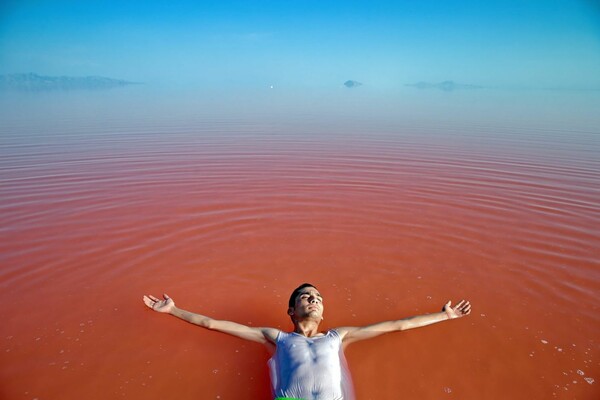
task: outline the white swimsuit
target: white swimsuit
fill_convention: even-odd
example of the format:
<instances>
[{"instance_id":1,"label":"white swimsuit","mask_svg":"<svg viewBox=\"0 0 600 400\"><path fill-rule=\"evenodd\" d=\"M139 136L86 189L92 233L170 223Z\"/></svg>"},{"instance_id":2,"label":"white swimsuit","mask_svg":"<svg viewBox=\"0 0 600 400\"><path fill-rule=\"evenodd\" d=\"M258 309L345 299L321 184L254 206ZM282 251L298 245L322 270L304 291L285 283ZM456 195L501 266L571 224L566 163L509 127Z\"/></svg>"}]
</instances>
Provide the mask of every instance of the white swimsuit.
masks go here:
<instances>
[{"instance_id":1,"label":"white swimsuit","mask_svg":"<svg viewBox=\"0 0 600 400\"><path fill-rule=\"evenodd\" d=\"M276 340L276 352L268 362L271 378L272 387L275 398L279 397L309 400L350 400L354 399L350 377L341 344L341 339L337 330L330 330L324 335L309 338L299 334L280 332Z\"/></svg>"}]
</instances>

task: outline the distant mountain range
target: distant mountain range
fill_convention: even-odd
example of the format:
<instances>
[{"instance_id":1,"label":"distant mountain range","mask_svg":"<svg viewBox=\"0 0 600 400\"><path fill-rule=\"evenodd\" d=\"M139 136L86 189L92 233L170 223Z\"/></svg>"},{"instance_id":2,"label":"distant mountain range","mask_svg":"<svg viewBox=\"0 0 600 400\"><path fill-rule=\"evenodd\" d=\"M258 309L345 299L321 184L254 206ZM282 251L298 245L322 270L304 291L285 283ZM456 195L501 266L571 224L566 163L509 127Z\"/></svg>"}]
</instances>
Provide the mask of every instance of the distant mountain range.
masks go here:
<instances>
[{"instance_id":1,"label":"distant mountain range","mask_svg":"<svg viewBox=\"0 0 600 400\"><path fill-rule=\"evenodd\" d=\"M80 77L58 76L43 76L31 73L25 74L18 74L0 75L0 90L42 91L47 90L89 90L106 89L134 84L137 83L122 80L96 76Z\"/></svg>"},{"instance_id":2,"label":"distant mountain range","mask_svg":"<svg viewBox=\"0 0 600 400\"><path fill-rule=\"evenodd\" d=\"M460 84L453 81L442 81L444 82L437 83L419 82L415 84L406 84L405 86L415 87L421 89L437 88L446 91L452 91L458 89L474 89L483 88L482 86L467 84Z\"/></svg>"},{"instance_id":3,"label":"distant mountain range","mask_svg":"<svg viewBox=\"0 0 600 400\"><path fill-rule=\"evenodd\" d=\"M345 86L348 88L352 88L357 87L362 85L363 84L357 81L351 80L346 80L348 81L344 82L344 86Z\"/></svg>"}]
</instances>

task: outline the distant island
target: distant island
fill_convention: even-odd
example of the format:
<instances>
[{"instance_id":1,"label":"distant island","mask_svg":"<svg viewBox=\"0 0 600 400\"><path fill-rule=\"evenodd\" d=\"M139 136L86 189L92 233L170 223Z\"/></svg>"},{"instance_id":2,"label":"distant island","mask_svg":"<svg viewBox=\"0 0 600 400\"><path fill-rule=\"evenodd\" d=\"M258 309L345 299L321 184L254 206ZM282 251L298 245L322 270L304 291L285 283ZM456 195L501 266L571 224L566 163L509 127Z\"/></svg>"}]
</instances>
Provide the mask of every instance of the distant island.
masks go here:
<instances>
[{"instance_id":1,"label":"distant island","mask_svg":"<svg viewBox=\"0 0 600 400\"><path fill-rule=\"evenodd\" d=\"M437 88L446 91L451 91L459 89L475 89L482 88L482 86L475 85L469 84L460 84L453 81L442 81L444 82L437 83L419 82L415 84L407 84L404 86L415 87L421 89Z\"/></svg>"},{"instance_id":2,"label":"distant island","mask_svg":"<svg viewBox=\"0 0 600 400\"><path fill-rule=\"evenodd\" d=\"M352 88L357 87L362 85L362 83L352 80L346 80L348 81L344 82L344 86L348 88Z\"/></svg>"},{"instance_id":3,"label":"distant island","mask_svg":"<svg viewBox=\"0 0 600 400\"><path fill-rule=\"evenodd\" d=\"M60 76L43 76L32 73L15 74L0 75L0 90L38 91L53 90L91 90L106 89L125 86L138 83L128 81L97 76L78 77Z\"/></svg>"}]
</instances>

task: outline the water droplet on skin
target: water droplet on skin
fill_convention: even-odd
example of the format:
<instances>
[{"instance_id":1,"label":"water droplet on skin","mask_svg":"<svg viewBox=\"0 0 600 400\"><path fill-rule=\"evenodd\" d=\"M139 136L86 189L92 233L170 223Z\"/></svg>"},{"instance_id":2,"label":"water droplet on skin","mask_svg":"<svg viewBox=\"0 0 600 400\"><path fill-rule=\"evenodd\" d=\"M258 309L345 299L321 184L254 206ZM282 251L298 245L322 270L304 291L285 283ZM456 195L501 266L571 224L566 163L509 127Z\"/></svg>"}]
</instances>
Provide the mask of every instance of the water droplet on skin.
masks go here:
<instances>
[{"instance_id":1,"label":"water droplet on skin","mask_svg":"<svg viewBox=\"0 0 600 400\"><path fill-rule=\"evenodd\" d=\"M581 370L577 370L577 374L581 375L582 376L586 374Z\"/></svg>"},{"instance_id":2,"label":"water droplet on skin","mask_svg":"<svg viewBox=\"0 0 600 400\"><path fill-rule=\"evenodd\" d=\"M542 338L541 343L546 344L548 344L548 341L547 341L543 339Z\"/></svg>"},{"instance_id":3,"label":"water droplet on skin","mask_svg":"<svg viewBox=\"0 0 600 400\"><path fill-rule=\"evenodd\" d=\"M596 381L593 378L587 377L583 379L587 382L587 383L591 385L592 384Z\"/></svg>"},{"instance_id":4,"label":"water droplet on skin","mask_svg":"<svg viewBox=\"0 0 600 400\"><path fill-rule=\"evenodd\" d=\"M448 394L452 393L452 389L448 387L445 387L444 390L444 392Z\"/></svg>"}]
</instances>

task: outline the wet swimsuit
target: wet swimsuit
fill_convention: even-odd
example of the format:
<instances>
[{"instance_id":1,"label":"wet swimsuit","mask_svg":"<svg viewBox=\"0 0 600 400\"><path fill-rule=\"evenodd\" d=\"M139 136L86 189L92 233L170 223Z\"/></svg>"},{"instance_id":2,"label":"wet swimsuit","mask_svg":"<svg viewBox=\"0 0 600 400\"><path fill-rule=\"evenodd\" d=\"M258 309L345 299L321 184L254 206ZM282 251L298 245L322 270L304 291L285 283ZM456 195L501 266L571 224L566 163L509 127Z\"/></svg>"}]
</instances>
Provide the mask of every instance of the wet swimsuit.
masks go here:
<instances>
[{"instance_id":1,"label":"wet swimsuit","mask_svg":"<svg viewBox=\"0 0 600 400\"><path fill-rule=\"evenodd\" d=\"M295 333L279 332L276 341L276 352L268 362L270 371L273 394L275 398L288 398L308 400L353 400L352 386L342 349L339 333L335 330L330 330L323 336L308 337Z\"/></svg>"}]
</instances>

